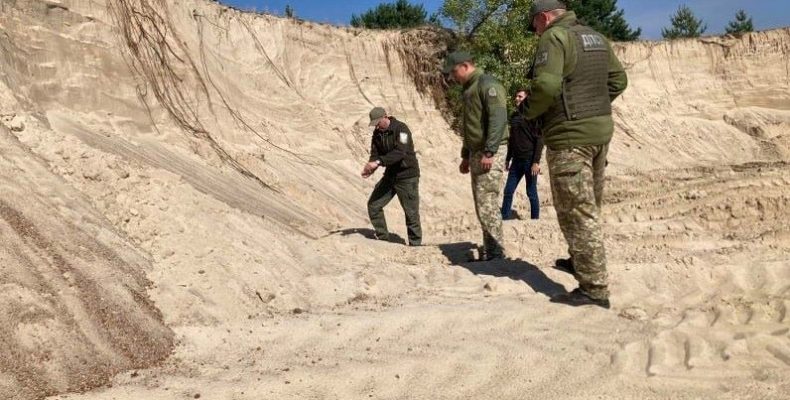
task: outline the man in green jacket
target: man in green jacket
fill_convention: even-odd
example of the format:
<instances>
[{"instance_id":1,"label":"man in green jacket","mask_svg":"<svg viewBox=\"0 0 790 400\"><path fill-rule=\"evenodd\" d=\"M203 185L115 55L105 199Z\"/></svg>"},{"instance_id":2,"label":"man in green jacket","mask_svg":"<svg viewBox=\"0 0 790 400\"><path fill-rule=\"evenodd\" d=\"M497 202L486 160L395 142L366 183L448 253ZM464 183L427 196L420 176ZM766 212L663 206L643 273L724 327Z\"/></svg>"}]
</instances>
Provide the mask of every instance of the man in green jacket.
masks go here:
<instances>
[{"instance_id":1,"label":"man in green jacket","mask_svg":"<svg viewBox=\"0 0 790 400\"><path fill-rule=\"evenodd\" d=\"M610 306L606 260L601 222L601 207L607 154L614 127L610 103L626 90L627 78L623 68L605 37L592 29L579 23L574 12L566 10L565 4L558 0L535 0L530 11L531 27L540 37L532 69L532 94L524 111L526 120L539 120L542 125L554 203L561 229L569 246L570 260L557 260L557 267L573 274L579 282L579 287L572 292L553 297L551 301L573 305L596 305L606 308Z\"/></svg>"},{"instance_id":2,"label":"man in green jacket","mask_svg":"<svg viewBox=\"0 0 790 400\"><path fill-rule=\"evenodd\" d=\"M493 77L484 73L482 69L476 67L472 56L465 52L453 52L445 61L443 72L449 75L457 82L463 85L463 144L459 169L462 174L471 173L472 188L477 216L482 228L484 251L478 260L485 261L504 258L503 236L501 211L499 207L508 136L507 96L503 86Z\"/></svg>"}]
</instances>

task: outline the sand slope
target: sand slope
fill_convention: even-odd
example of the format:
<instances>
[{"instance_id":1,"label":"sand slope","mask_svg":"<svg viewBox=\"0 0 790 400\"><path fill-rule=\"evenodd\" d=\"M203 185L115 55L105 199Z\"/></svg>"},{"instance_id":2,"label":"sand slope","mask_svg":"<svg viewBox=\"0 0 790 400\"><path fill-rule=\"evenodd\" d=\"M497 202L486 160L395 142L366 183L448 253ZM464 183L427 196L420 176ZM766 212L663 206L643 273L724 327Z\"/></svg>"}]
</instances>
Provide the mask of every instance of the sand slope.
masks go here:
<instances>
[{"instance_id":1,"label":"sand slope","mask_svg":"<svg viewBox=\"0 0 790 400\"><path fill-rule=\"evenodd\" d=\"M429 67L442 50L433 45L437 33L359 31L243 13L199 0L17 0L0 3L0 105L4 196L1 255L4 292L33 304L38 327L9 300L2 339L14 350L2 356L2 394L29 399L99 387L82 395L66 394L52 398L137 399L209 398L213 399L516 398L788 398L790 366L790 233L786 225L790 195L790 59L790 29L726 38L616 45L632 84L615 106L617 130L612 147L605 214L614 308L610 311L554 305L546 297L573 288L573 278L549 267L566 252L553 212L545 175L540 185L542 220L505 223L510 261L478 265L464 262L478 235L467 177L455 173L460 143L436 107L428 83L438 79ZM383 105L412 126L422 168L422 214L427 246L415 249L371 240L364 203L375 181L358 178L370 142L365 113L374 105ZM392 230L405 236L401 211L395 203L387 211ZM522 193L516 200L518 213L528 215ZM61 278L59 259L68 263L69 276Z\"/></svg>"},{"instance_id":2,"label":"sand slope","mask_svg":"<svg viewBox=\"0 0 790 400\"><path fill-rule=\"evenodd\" d=\"M173 346L173 334L162 322L162 316L149 299L146 290L150 285L144 274L152 269L150 262L138 251L102 216L98 214L84 197L51 173L38 158L25 149L5 127L0 127L0 140L2 144L0 185L4 194L0 204L0 218L3 301L0 310L3 349L0 353L0 395L7 399L24 399L47 394L89 388L101 383L119 371L151 365L168 357Z\"/></svg>"}]
</instances>

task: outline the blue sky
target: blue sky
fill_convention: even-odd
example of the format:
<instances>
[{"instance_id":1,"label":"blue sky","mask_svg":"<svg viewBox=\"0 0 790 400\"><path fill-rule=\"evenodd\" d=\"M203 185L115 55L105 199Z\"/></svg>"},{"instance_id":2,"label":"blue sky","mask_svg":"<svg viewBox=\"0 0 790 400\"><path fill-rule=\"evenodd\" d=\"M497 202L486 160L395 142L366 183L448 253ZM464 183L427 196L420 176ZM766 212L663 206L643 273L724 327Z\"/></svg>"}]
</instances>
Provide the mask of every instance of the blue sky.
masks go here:
<instances>
[{"instance_id":1,"label":"blue sky","mask_svg":"<svg viewBox=\"0 0 790 400\"><path fill-rule=\"evenodd\" d=\"M642 39L661 39L661 28L669 25L669 18L682 3L692 8L696 15L709 24L707 34L723 33L727 22L732 19L737 9L744 9L754 18L755 28L761 30L786 26L790 26L790 1L785 0L618 0L618 6L625 10L625 16L632 27L642 27L643 31ZM294 9L298 17L319 22L344 25L348 23L352 13L361 13L375 6L385 0L220 0L220 2L242 8L278 14L282 14L286 4L290 4ZM441 4L442 0L409 0L413 3L423 3L429 13L435 11Z\"/></svg>"}]
</instances>

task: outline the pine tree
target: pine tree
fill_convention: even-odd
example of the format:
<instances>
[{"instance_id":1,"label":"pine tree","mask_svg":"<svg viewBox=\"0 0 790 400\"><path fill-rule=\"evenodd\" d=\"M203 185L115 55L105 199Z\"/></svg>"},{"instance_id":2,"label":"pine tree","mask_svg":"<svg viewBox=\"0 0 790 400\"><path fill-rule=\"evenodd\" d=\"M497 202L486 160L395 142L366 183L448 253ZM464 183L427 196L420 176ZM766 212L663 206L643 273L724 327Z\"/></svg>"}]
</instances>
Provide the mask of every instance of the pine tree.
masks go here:
<instances>
[{"instance_id":1,"label":"pine tree","mask_svg":"<svg viewBox=\"0 0 790 400\"><path fill-rule=\"evenodd\" d=\"M671 16L671 27L662 28L662 34L665 39L688 38L694 38L698 37L707 30L707 25L702 20L697 18L689 7L685 5L681 5L673 16Z\"/></svg>"},{"instance_id":2,"label":"pine tree","mask_svg":"<svg viewBox=\"0 0 790 400\"><path fill-rule=\"evenodd\" d=\"M406 0L398 0L394 3L383 3L374 8L360 15L353 14L350 22L353 27L362 27L370 29L380 29L409 28L427 24L427 14L422 4L411 4Z\"/></svg>"},{"instance_id":3,"label":"pine tree","mask_svg":"<svg viewBox=\"0 0 790 400\"><path fill-rule=\"evenodd\" d=\"M630 41L637 40L641 34L641 27L634 30L630 28L624 17L624 10L617 8L617 0L568 0L566 2L569 10L575 11L580 20L587 25L611 39L617 41Z\"/></svg>"},{"instance_id":4,"label":"pine tree","mask_svg":"<svg viewBox=\"0 0 790 400\"><path fill-rule=\"evenodd\" d=\"M294 10L293 10L292 6L288 5L286 5L285 8L285 16L288 18L294 18L295 16Z\"/></svg>"},{"instance_id":5,"label":"pine tree","mask_svg":"<svg viewBox=\"0 0 790 400\"><path fill-rule=\"evenodd\" d=\"M744 33L753 31L753 23L752 18L748 16L745 10L739 10L736 14L735 20L729 22L728 26L726 28L726 32L729 34L733 34Z\"/></svg>"}]
</instances>

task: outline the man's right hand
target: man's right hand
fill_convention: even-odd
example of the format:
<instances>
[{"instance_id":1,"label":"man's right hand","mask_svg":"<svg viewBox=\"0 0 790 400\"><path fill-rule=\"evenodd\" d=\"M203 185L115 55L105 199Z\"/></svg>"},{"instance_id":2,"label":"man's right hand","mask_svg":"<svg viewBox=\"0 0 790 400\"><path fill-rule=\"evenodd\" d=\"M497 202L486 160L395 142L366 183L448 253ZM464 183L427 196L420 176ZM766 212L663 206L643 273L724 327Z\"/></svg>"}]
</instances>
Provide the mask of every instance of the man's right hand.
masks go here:
<instances>
[{"instance_id":1,"label":"man's right hand","mask_svg":"<svg viewBox=\"0 0 790 400\"><path fill-rule=\"evenodd\" d=\"M368 162L364 167L361 173L362 178L367 178L371 176L375 171L378 168L379 164L375 162Z\"/></svg>"},{"instance_id":2,"label":"man's right hand","mask_svg":"<svg viewBox=\"0 0 790 400\"><path fill-rule=\"evenodd\" d=\"M470 171L470 166L468 158L464 158L461 162L459 166L459 170L461 174L468 174Z\"/></svg>"}]
</instances>

